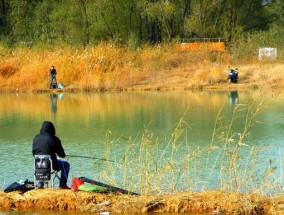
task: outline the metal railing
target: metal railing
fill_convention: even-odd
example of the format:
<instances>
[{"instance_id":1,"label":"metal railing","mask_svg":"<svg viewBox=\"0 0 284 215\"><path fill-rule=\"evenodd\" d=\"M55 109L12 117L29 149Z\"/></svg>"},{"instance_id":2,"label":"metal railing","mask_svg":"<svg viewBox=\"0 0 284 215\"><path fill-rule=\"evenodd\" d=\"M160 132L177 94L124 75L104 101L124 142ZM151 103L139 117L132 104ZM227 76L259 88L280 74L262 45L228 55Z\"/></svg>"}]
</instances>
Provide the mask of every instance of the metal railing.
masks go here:
<instances>
[{"instance_id":1,"label":"metal railing","mask_svg":"<svg viewBox=\"0 0 284 215\"><path fill-rule=\"evenodd\" d=\"M218 37L220 38L184 38L180 39L180 42L184 43L195 42L226 42L226 39L224 38Z\"/></svg>"}]
</instances>

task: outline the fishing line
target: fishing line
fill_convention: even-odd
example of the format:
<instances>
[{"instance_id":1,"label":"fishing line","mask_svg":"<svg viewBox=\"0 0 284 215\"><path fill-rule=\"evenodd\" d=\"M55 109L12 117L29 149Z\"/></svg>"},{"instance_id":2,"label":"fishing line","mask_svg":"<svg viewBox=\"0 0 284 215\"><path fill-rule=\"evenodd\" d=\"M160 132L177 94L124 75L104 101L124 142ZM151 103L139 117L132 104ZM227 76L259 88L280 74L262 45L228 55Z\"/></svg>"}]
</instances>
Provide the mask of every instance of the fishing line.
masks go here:
<instances>
[{"instance_id":1,"label":"fishing line","mask_svg":"<svg viewBox=\"0 0 284 215\"><path fill-rule=\"evenodd\" d=\"M110 162L117 163L120 163L112 160L101 158L94 157L88 156L74 155L66 155L66 157L82 158L89 159L98 160Z\"/></svg>"}]
</instances>

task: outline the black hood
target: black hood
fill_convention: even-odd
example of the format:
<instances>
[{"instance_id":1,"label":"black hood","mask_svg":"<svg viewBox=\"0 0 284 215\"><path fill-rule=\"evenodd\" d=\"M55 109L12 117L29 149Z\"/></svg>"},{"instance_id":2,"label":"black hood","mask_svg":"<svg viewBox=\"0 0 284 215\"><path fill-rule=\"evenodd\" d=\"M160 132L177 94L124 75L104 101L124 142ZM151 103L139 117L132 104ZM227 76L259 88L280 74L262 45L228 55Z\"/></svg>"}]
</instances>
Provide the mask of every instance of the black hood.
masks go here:
<instances>
[{"instance_id":1,"label":"black hood","mask_svg":"<svg viewBox=\"0 0 284 215\"><path fill-rule=\"evenodd\" d=\"M55 132L55 128L52 122L48 121L44 121L42 125L42 127L40 131L41 134L49 134L53 136L55 136L56 130Z\"/></svg>"}]
</instances>

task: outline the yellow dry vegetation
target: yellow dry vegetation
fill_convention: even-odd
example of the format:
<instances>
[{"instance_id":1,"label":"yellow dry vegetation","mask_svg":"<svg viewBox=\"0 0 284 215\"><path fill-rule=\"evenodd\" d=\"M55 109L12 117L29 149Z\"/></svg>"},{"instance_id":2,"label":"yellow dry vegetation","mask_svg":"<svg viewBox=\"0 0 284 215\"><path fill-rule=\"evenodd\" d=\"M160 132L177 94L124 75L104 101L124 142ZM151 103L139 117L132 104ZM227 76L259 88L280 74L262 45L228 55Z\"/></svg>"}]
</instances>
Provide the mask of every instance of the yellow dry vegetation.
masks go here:
<instances>
[{"instance_id":1,"label":"yellow dry vegetation","mask_svg":"<svg viewBox=\"0 0 284 215\"><path fill-rule=\"evenodd\" d=\"M201 88L209 86L215 86L227 84L228 66L239 69L240 83L253 85L258 84L265 85L282 86L284 78L284 65L280 62L273 62L269 61L261 62L257 61L257 56L252 56L252 61L244 60L233 60L231 56L226 51L222 52L213 52L209 50L185 51L175 51L175 45L169 44L165 45L149 46L134 50L108 44L101 43L95 47L88 47L79 49L74 47L55 47L51 49L31 48L16 48L10 51L0 46L0 85L1 91L31 91L44 90L49 88L49 70L52 64L56 67L58 73L57 76L58 83L63 83L69 89L74 89L86 91L95 90L118 90L141 89L178 89Z\"/></svg>"},{"instance_id":2,"label":"yellow dry vegetation","mask_svg":"<svg viewBox=\"0 0 284 215\"><path fill-rule=\"evenodd\" d=\"M9 193L0 192L0 208L5 209L11 209L19 211L24 211L32 208L36 210L45 210L54 211L63 210L93 213L108 212L118 214L131 214L155 212L159 212L164 213L168 212L173 213L200 212L212 214L279 214L283 213L283 198L269 198L262 196L250 194L232 193L228 193L220 191L206 191L198 193L189 192L183 193L143 196L132 196L112 193L108 194L92 193L80 191L74 192L70 190L50 189L32 190L20 195L17 191Z\"/></svg>"}]
</instances>

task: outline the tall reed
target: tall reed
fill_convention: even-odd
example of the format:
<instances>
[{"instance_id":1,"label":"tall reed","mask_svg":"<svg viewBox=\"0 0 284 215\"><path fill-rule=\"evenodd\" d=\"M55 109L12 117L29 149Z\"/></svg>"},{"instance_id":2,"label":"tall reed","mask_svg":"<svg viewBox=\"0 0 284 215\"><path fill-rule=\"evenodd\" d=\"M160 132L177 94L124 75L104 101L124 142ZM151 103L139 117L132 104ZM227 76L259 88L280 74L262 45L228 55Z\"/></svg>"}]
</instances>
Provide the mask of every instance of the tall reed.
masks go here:
<instances>
[{"instance_id":1,"label":"tall reed","mask_svg":"<svg viewBox=\"0 0 284 215\"><path fill-rule=\"evenodd\" d=\"M170 135L166 135L162 138L159 138L145 126L143 130L135 138L129 137L126 147L122 148L119 139L111 140L111 134L107 134L106 145L106 157L114 158L120 163L107 163L101 170L100 179L111 184L144 194L165 193L172 193L184 191L198 191L216 189L228 192L236 192L255 193L268 195L275 195L280 188L283 180L283 165L280 164L284 157L280 150L276 155L280 157L276 159L272 156L267 155L272 150L276 150L265 147L261 147L250 144L250 130L255 123L258 123L257 116L261 114L267 104L263 102L255 102L250 104L240 104L236 105L229 120L222 116L222 109L217 116L215 126L210 143L197 146L189 140L190 123L186 122L186 113L191 110L189 108L177 123L176 127ZM235 130L234 125L241 118L245 119L241 130Z\"/></svg>"}]
</instances>

